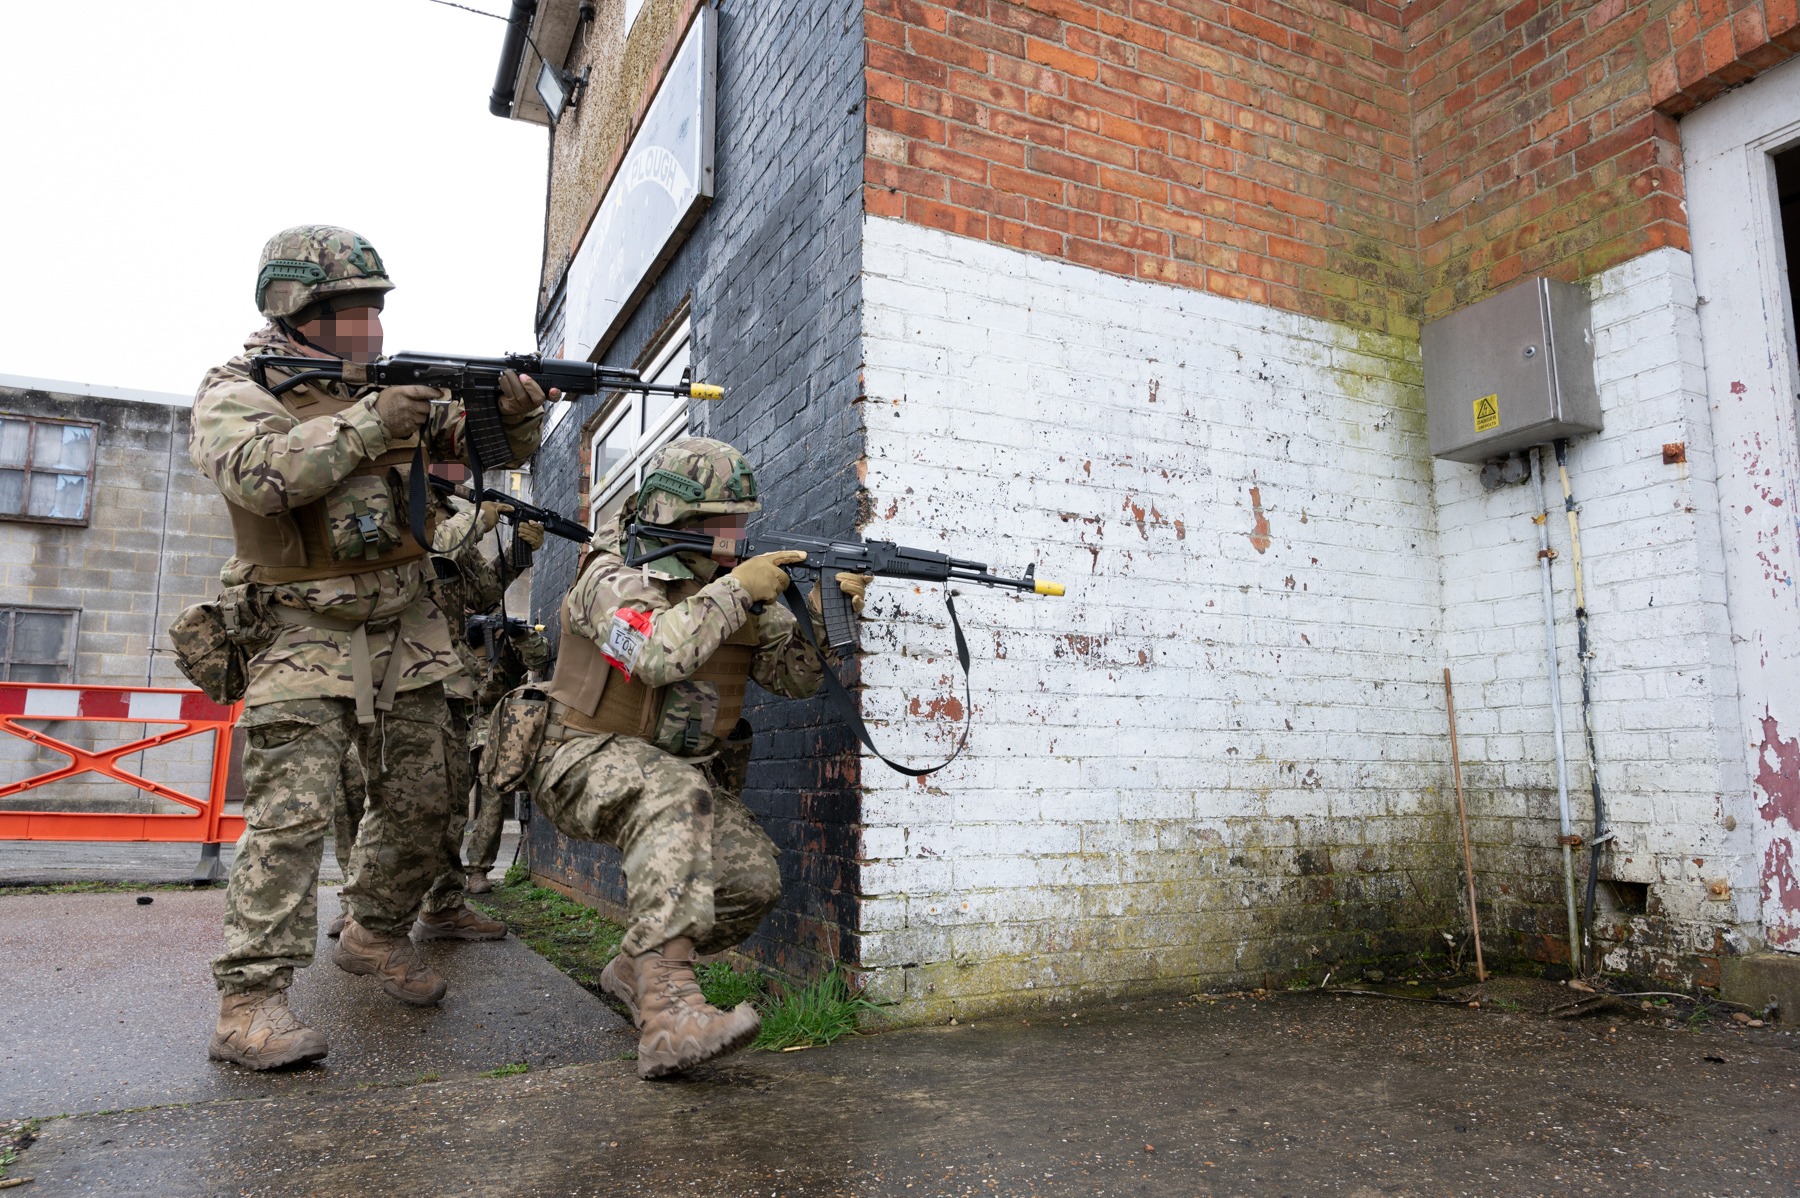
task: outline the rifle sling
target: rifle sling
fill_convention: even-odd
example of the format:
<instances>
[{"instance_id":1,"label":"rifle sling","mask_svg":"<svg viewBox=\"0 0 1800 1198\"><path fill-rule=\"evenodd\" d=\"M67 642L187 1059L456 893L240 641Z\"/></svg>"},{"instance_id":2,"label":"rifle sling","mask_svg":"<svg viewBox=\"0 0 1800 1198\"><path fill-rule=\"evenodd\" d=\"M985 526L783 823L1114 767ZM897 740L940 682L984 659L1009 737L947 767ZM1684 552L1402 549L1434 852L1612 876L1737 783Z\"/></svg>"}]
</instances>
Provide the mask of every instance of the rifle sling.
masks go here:
<instances>
[{"instance_id":1,"label":"rifle sling","mask_svg":"<svg viewBox=\"0 0 1800 1198\"><path fill-rule=\"evenodd\" d=\"M924 777L935 773L955 761L965 747L972 722L972 693L969 675L970 655L953 600L953 592L946 586L944 593L946 607L952 623L959 662L964 676L965 688L965 724L954 751L943 763L926 768L913 768L894 761L876 747L862 717L857 703L838 678L814 634L810 611L798 584L790 579L790 584L783 596L784 601L797 618L802 636L820 655L824 688L829 699L853 728L862 744L894 770L909 777Z\"/></svg>"}]
</instances>

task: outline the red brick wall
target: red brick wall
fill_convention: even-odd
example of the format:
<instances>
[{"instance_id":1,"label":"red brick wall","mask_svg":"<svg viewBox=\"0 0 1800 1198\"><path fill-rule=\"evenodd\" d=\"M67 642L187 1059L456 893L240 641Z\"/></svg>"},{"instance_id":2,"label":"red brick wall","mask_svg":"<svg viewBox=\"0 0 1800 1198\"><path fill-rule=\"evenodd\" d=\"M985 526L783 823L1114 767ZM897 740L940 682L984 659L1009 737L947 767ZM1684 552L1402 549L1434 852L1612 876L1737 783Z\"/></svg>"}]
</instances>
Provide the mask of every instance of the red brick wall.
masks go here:
<instances>
[{"instance_id":1,"label":"red brick wall","mask_svg":"<svg viewBox=\"0 0 1800 1198\"><path fill-rule=\"evenodd\" d=\"M1412 53L1409 77L1420 166L1419 248L1424 319L1442 315L1527 274L1543 272L1572 281L1663 245L1687 247L1677 125L1650 105L1648 66L1667 51L1666 0L1523 0L1500 6L1489 0L1429 0L1411 6L1405 15Z\"/></svg>"},{"instance_id":2,"label":"red brick wall","mask_svg":"<svg viewBox=\"0 0 1800 1198\"><path fill-rule=\"evenodd\" d=\"M1408 333L1414 254L1414 171L1398 6L1377 0L1183 0L1167 4L1141 0L866 0L868 143L865 209L1138 277L1167 281L1363 326Z\"/></svg>"},{"instance_id":3,"label":"red brick wall","mask_svg":"<svg viewBox=\"0 0 1800 1198\"><path fill-rule=\"evenodd\" d=\"M1682 115L1726 89L1742 83L1800 51L1800 4L1795 0L1680 0L1662 17L1668 41L1664 55L1650 66L1650 89L1653 106L1671 115Z\"/></svg>"},{"instance_id":4,"label":"red brick wall","mask_svg":"<svg viewBox=\"0 0 1800 1198\"><path fill-rule=\"evenodd\" d=\"M866 0L868 127L865 209L1122 273L1185 285L1400 335L1529 273L1581 278L1663 245L1687 247L1676 115L1800 50L1800 0L1423 0L1401 7L1372 0Z\"/></svg>"}]
</instances>

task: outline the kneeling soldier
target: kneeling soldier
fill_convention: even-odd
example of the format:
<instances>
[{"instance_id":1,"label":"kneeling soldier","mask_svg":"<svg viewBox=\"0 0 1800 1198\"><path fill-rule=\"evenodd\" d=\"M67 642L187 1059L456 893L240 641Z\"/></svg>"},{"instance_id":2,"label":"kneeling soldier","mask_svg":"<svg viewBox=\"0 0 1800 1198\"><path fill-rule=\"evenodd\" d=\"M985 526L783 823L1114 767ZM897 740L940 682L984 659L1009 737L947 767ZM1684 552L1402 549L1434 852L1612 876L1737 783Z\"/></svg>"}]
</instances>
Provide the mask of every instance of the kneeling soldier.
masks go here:
<instances>
[{"instance_id":1,"label":"kneeling soldier","mask_svg":"<svg viewBox=\"0 0 1800 1198\"><path fill-rule=\"evenodd\" d=\"M622 851L630 923L620 953L603 973L602 987L627 1007L641 1030L637 1072L645 1079L674 1073L741 1048L756 1037L760 1020L748 1003L723 1012L705 1003L695 977L695 957L732 947L750 935L780 896L776 848L740 798L750 751L750 726L739 718L749 678L782 697L805 698L817 691L825 666L789 611L774 602L789 585L783 566L804 559L802 553L773 553L742 561L674 551L642 567L626 567L621 540L630 520L701 528L726 539L742 540L744 517L759 508L753 474L738 450L714 440L684 438L662 449L650 461L645 482L611 529L602 532L561 608L562 633L545 738L529 777L536 805L564 835L616 845ZM866 577L846 574L838 580L859 608Z\"/></svg>"}]
</instances>

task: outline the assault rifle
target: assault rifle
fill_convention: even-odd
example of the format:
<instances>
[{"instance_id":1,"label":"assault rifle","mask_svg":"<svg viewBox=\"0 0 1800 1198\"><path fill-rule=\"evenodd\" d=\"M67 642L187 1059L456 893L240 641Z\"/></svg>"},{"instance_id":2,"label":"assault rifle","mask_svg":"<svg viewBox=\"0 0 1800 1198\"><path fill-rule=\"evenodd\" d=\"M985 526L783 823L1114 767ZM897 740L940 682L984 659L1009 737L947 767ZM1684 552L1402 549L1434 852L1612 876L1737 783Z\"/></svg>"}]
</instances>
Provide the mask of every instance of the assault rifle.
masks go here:
<instances>
[{"instance_id":1,"label":"assault rifle","mask_svg":"<svg viewBox=\"0 0 1800 1198\"><path fill-rule=\"evenodd\" d=\"M533 505L497 489L484 487L479 491L432 475L429 480L432 488L446 494L453 494L478 506L483 502L497 502L511 508L501 513L501 518L515 527L509 563L516 570L522 571L532 565L532 551L530 546L517 537L517 525L527 522L538 522L547 533L581 544L591 543L593 531L555 511Z\"/></svg>"},{"instance_id":2,"label":"assault rifle","mask_svg":"<svg viewBox=\"0 0 1800 1198\"><path fill-rule=\"evenodd\" d=\"M827 644L840 653L853 650L857 643L855 608L834 577L840 572L941 583L967 582L1048 596L1064 596L1064 585L1035 577L1035 562L1018 579L995 575L982 563L883 541L837 541L788 533L759 535L737 540L688 529L634 522L627 527L624 556L627 566L640 566L676 551L687 550L711 557L744 559L781 550L805 552L805 560L782 567L789 572L804 571L816 574ZM962 752L973 716L969 677L970 656L951 592L946 584L945 602L952 623L958 656L965 678L965 729L951 758L927 770L902 766L877 750L855 703L827 663L823 673L824 687L866 746L892 768L913 777L931 774L951 763ZM817 648L808 608L798 583L792 581L782 599L795 615L805 641Z\"/></svg>"},{"instance_id":3,"label":"assault rifle","mask_svg":"<svg viewBox=\"0 0 1800 1198\"><path fill-rule=\"evenodd\" d=\"M312 381L339 381L353 387L417 384L443 388L464 405L465 417L465 456L474 478L473 492L481 493L483 470L508 466L513 459L498 408L501 378L509 370L528 375L547 393L555 388L572 397L612 390L627 390L699 400L723 399L723 388L693 381L685 374L679 383L645 382L637 371L581 361L553 359L536 354L509 354L498 357L471 357L424 353L400 353L366 363L297 356L263 355L251 359L251 375L275 396ZM409 502L413 536L429 551L424 529L425 492L422 442L412 469ZM265 372L271 367L291 374L270 386Z\"/></svg>"},{"instance_id":4,"label":"assault rifle","mask_svg":"<svg viewBox=\"0 0 1800 1198\"><path fill-rule=\"evenodd\" d=\"M499 662L501 653L509 650L511 638L533 631L541 631L543 627L530 624L522 618L506 616L502 614L468 616L465 623L465 638L471 645L479 646L490 663Z\"/></svg>"}]
</instances>

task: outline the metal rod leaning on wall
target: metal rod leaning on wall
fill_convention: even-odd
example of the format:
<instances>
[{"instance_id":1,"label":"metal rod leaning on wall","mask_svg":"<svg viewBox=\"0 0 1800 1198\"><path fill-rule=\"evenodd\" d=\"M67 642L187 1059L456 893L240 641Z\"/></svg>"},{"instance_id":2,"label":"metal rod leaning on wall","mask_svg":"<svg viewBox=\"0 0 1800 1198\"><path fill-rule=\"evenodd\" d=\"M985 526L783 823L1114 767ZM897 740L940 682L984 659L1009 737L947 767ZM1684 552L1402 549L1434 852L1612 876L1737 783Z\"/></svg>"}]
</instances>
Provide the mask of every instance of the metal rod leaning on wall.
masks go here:
<instances>
[{"instance_id":1,"label":"metal rod leaning on wall","mask_svg":"<svg viewBox=\"0 0 1800 1198\"><path fill-rule=\"evenodd\" d=\"M1573 848L1579 839L1573 832L1568 789L1568 776L1559 665L1556 638L1554 599L1550 565L1556 554L1549 544L1549 510L1542 459L1544 447L1538 446L1531 450L1531 469L1540 511L1533 519L1538 528L1539 540L1538 558L1543 599L1549 690L1552 715L1559 804L1560 829L1559 842L1562 858L1571 970L1579 969L1581 932L1577 919L1573 866Z\"/></svg>"},{"instance_id":2,"label":"metal rod leaning on wall","mask_svg":"<svg viewBox=\"0 0 1800 1198\"><path fill-rule=\"evenodd\" d=\"M1455 789L1466 875L1468 900L1477 971L1477 982L1485 982L1487 978L1483 958L1476 902L1476 892L1465 805L1460 769L1460 757L1450 668L1444 667L1444 676Z\"/></svg>"},{"instance_id":3,"label":"metal rod leaning on wall","mask_svg":"<svg viewBox=\"0 0 1800 1198\"><path fill-rule=\"evenodd\" d=\"M1581 713L1590 774L1590 786L1593 809L1593 836L1589 843L1590 857L1582 911L1584 972L1593 973L1596 967L1593 928L1599 858L1603 845L1615 837L1607 825L1599 767L1592 708L1592 651L1589 626L1589 615L1585 602L1583 566L1577 505L1574 500L1567 465L1567 440L1559 439L1554 446L1571 540L1571 554L1581 687Z\"/></svg>"}]
</instances>

